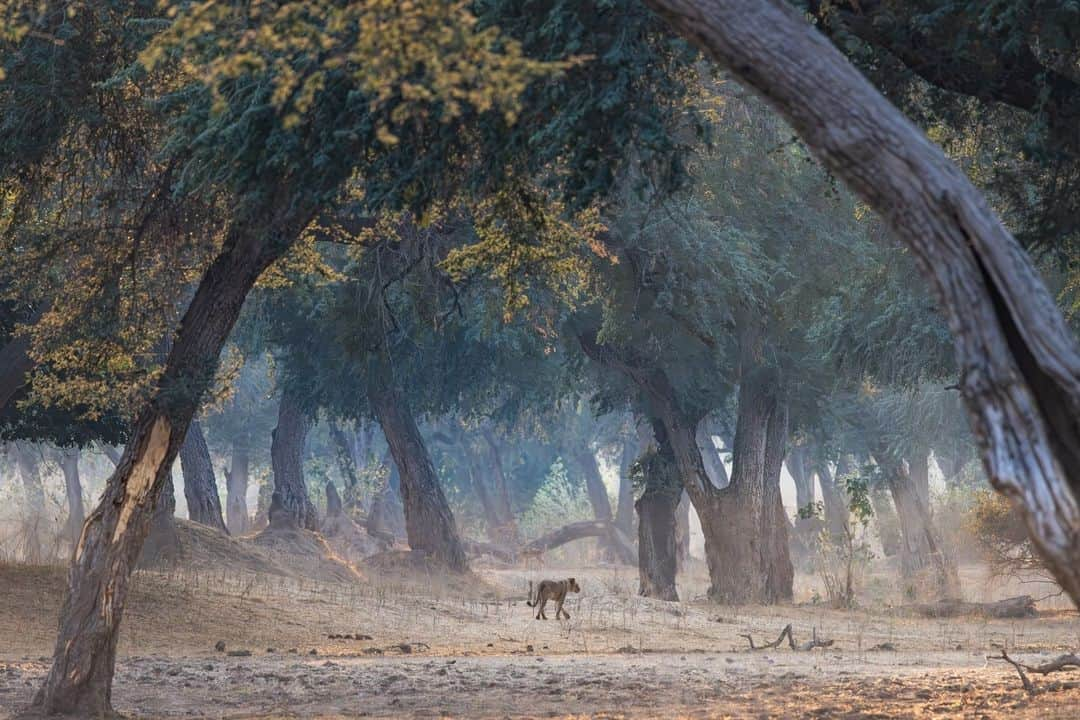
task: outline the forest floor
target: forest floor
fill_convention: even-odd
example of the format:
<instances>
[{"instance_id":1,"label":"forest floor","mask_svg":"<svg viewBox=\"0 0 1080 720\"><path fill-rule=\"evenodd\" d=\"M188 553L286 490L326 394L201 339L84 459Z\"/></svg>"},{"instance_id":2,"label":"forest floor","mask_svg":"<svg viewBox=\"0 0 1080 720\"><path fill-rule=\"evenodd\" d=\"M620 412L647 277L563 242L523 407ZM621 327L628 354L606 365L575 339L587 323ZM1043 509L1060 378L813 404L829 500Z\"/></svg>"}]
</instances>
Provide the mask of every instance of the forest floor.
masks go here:
<instances>
[{"instance_id":1,"label":"forest floor","mask_svg":"<svg viewBox=\"0 0 1080 720\"><path fill-rule=\"evenodd\" d=\"M478 569L473 576L450 582L397 555L344 574L334 570L313 580L260 550L245 558L214 562L206 557L167 572L137 572L123 624L113 699L118 710L136 718L284 718L426 717L763 718L1074 718L1080 714L1080 672L1032 678L1038 693L1027 694L1011 666L985 658L1005 646L1013 657L1035 663L1080 648L1080 619L1070 610L1051 610L1026 620L922 619L903 616L885 607L846 612L811 604L781 607L721 607L696 598L705 585L703 576L680 577L681 603L664 603L636 597L636 571L629 568ZM0 564L0 719L14 718L30 701L46 670L64 585L63 568ZM584 591L567 602L571 620L536 621L524 601L529 578L576 576ZM802 652L787 648L751 651L741 634L751 633L757 643L773 640L789 622L799 643L816 636L835 640L833 647ZM334 565L332 553L320 563Z\"/></svg>"}]
</instances>

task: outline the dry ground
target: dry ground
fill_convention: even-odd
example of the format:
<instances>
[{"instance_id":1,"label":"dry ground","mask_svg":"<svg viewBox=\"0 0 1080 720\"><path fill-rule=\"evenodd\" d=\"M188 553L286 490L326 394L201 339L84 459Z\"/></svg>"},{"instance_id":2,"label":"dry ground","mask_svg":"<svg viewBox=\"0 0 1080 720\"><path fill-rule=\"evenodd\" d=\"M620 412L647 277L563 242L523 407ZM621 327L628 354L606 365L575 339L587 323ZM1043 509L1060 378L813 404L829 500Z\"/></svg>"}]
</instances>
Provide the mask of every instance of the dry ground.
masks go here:
<instances>
[{"instance_id":1,"label":"dry ground","mask_svg":"<svg viewBox=\"0 0 1080 720\"><path fill-rule=\"evenodd\" d=\"M927 620L895 616L886 610L842 612L817 607L726 608L694 600L673 605L636 598L634 570L606 568L535 571L487 569L449 585L420 567L394 554L360 569L361 580L334 570L313 581L300 572L304 565L247 548L241 556L217 563L208 555L171 572L139 572L124 622L114 699L118 710L140 718L565 717L638 718L814 717L863 718L1072 718L1080 716L1080 673L1034 678L1041 692L1029 698L1011 668L984 658L1001 645L1025 660L1042 661L1061 651L1080 649L1080 622L1072 612L1056 611L1025 621ZM0 564L0 719L12 718L29 702L45 671L63 587L63 569ZM569 603L570 621L535 621L523 601L529 577L576 575L584 592ZM741 633L770 641L790 621L799 642L813 632L836 641L834 648L803 653L784 649L750 652ZM702 578L681 578L683 595L692 598L700 591ZM230 657L213 649L220 639L229 651L250 650L251 656ZM332 555L309 567L335 563ZM344 634L371 639L329 639Z\"/></svg>"}]
</instances>

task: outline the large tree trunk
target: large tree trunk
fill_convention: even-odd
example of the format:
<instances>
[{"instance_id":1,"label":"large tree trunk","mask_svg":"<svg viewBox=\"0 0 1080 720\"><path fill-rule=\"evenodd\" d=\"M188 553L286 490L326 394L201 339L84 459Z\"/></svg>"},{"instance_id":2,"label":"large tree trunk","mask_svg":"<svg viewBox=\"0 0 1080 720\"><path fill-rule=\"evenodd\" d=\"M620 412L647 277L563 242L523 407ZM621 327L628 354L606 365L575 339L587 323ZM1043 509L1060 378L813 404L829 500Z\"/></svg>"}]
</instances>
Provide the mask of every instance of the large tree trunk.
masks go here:
<instances>
[{"instance_id":1,"label":"large tree trunk","mask_svg":"<svg viewBox=\"0 0 1080 720\"><path fill-rule=\"evenodd\" d=\"M65 492L68 509L68 516L65 526L65 531L73 550L78 541L85 517L82 489L78 466L80 453L78 448L64 448L57 453L60 467L65 481Z\"/></svg>"},{"instance_id":2,"label":"large tree trunk","mask_svg":"<svg viewBox=\"0 0 1080 720\"><path fill-rule=\"evenodd\" d=\"M237 219L224 240L222 249L205 273L183 317L156 388L135 421L121 462L107 483L99 504L86 520L69 572L52 666L34 702L44 713L67 713L89 718L112 715L111 693L118 633L127 594L129 577L142 548L160 493L203 394L213 381L221 349L238 316L247 293L263 270L289 247L307 223L310 216L283 202L264 214Z\"/></svg>"},{"instance_id":3,"label":"large tree trunk","mask_svg":"<svg viewBox=\"0 0 1080 720\"><path fill-rule=\"evenodd\" d=\"M929 280L953 334L961 388L988 477L1020 510L1036 548L1074 603L1080 603L1080 348L1030 259L963 173L903 115L887 102L849 62L793 8L780 0L645 0L684 35L760 93L784 117L823 163L880 214L910 250L921 271Z\"/></svg>"},{"instance_id":4,"label":"large tree trunk","mask_svg":"<svg viewBox=\"0 0 1080 720\"><path fill-rule=\"evenodd\" d=\"M245 442L234 443L230 467L225 473L227 489L226 512L226 519L229 532L235 536L243 534L249 529L250 525L246 498L249 484L250 466L249 452Z\"/></svg>"},{"instance_id":5,"label":"large tree trunk","mask_svg":"<svg viewBox=\"0 0 1080 720\"><path fill-rule=\"evenodd\" d=\"M305 444L310 427L310 421L294 391L286 386L280 400L277 426L272 433L271 457L274 491L278 505L282 510L293 515L298 526L311 530L318 530L318 516L308 494L303 472L303 461Z\"/></svg>"},{"instance_id":6,"label":"large tree trunk","mask_svg":"<svg viewBox=\"0 0 1080 720\"><path fill-rule=\"evenodd\" d=\"M228 533L222 514L221 503L209 450L199 422L194 419L190 424L186 435L179 452L184 482L184 492L188 508L188 516L193 521Z\"/></svg>"},{"instance_id":7,"label":"large tree trunk","mask_svg":"<svg viewBox=\"0 0 1080 720\"><path fill-rule=\"evenodd\" d=\"M389 378L389 373L384 373L381 378L373 377L368 381L368 399L378 419L400 473L401 488L408 540L412 550L425 553L455 572L468 570L467 560L454 520L423 439L402 395Z\"/></svg>"},{"instance_id":8,"label":"large tree trunk","mask_svg":"<svg viewBox=\"0 0 1080 720\"><path fill-rule=\"evenodd\" d=\"M644 482L643 492L635 504L638 515L638 541L639 595L677 602L676 576L677 568L676 509L683 491L672 449L662 424L654 421L657 444L654 452L647 451L641 459Z\"/></svg>"},{"instance_id":9,"label":"large tree trunk","mask_svg":"<svg viewBox=\"0 0 1080 720\"><path fill-rule=\"evenodd\" d=\"M768 420L764 467L764 488L762 521L761 566L765 579L765 599L767 603L789 602L793 601L793 583L794 571L789 544L790 521L783 505L780 487L780 478L784 458L787 453L788 427L787 407L779 402Z\"/></svg>"}]
</instances>

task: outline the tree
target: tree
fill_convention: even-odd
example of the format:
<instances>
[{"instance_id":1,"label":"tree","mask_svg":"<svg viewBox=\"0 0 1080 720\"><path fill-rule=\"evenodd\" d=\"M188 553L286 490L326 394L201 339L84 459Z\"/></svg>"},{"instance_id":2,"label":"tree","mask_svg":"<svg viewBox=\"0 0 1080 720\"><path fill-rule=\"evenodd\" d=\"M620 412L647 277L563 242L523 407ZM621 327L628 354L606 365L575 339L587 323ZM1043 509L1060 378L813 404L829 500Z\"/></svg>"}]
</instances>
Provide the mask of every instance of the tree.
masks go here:
<instances>
[{"instance_id":1,"label":"tree","mask_svg":"<svg viewBox=\"0 0 1080 720\"><path fill-rule=\"evenodd\" d=\"M824 164L874 208L911 251L934 290L954 338L961 389L992 485L1016 502L1037 547L1061 585L1076 602L1080 602L1080 564L1077 557L1080 503L1072 473L1080 449L1075 422L1080 408L1080 350L1027 256L967 179L895 109L823 38L787 7L772 1L730 0L649 0L648 4L744 82L761 93L791 125Z\"/></svg>"},{"instance_id":2,"label":"tree","mask_svg":"<svg viewBox=\"0 0 1080 720\"><path fill-rule=\"evenodd\" d=\"M211 458L201 425L197 420L192 420L179 451L185 486L185 495L190 519L198 523L209 526L227 533L223 515Z\"/></svg>"}]
</instances>

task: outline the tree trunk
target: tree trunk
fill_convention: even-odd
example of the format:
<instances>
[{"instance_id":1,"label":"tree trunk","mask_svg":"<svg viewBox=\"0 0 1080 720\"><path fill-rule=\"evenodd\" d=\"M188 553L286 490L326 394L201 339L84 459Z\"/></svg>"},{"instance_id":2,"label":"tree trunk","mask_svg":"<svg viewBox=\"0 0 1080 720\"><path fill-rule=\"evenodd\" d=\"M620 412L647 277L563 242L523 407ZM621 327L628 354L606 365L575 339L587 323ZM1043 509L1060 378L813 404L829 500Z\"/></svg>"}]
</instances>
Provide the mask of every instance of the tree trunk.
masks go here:
<instances>
[{"instance_id":1,"label":"tree trunk","mask_svg":"<svg viewBox=\"0 0 1080 720\"><path fill-rule=\"evenodd\" d=\"M488 475L491 481L489 485L489 493L495 515L499 522L493 542L505 544L514 547L518 545L520 541L518 530L510 500L509 487L502 463L498 440L489 427L484 427L481 432L488 449L491 471Z\"/></svg>"},{"instance_id":2,"label":"tree trunk","mask_svg":"<svg viewBox=\"0 0 1080 720\"><path fill-rule=\"evenodd\" d=\"M686 570L690 557L690 526L689 517L691 504L688 494L684 491L679 494L679 500L676 506L675 513L676 535L676 566L678 570Z\"/></svg>"},{"instance_id":3,"label":"tree trunk","mask_svg":"<svg viewBox=\"0 0 1080 720\"><path fill-rule=\"evenodd\" d=\"M902 575L907 583L906 594L913 597L919 594L915 581L926 572L932 573L935 584L934 590L939 597L954 598L959 593L959 582L954 563L946 552L938 532L931 519L928 508L923 501L915 479L899 460L891 458L887 450L877 450L874 457L882 468L898 516L901 539L900 555Z\"/></svg>"},{"instance_id":4,"label":"tree trunk","mask_svg":"<svg viewBox=\"0 0 1080 720\"><path fill-rule=\"evenodd\" d=\"M908 458L908 471L919 497L920 501L929 512L930 506L929 483L929 453L926 451L918 451L910 454Z\"/></svg>"},{"instance_id":5,"label":"tree trunk","mask_svg":"<svg viewBox=\"0 0 1080 720\"><path fill-rule=\"evenodd\" d=\"M17 461L20 479L23 485L24 501L27 512L31 515L41 515L44 511L44 505L45 493L40 471L39 452L37 448L23 443L16 443Z\"/></svg>"},{"instance_id":6,"label":"tree trunk","mask_svg":"<svg viewBox=\"0 0 1080 720\"><path fill-rule=\"evenodd\" d=\"M187 503L189 520L229 533L223 520L221 504L209 450L199 422L194 419L190 424L179 452L184 482L184 492Z\"/></svg>"},{"instance_id":7,"label":"tree trunk","mask_svg":"<svg viewBox=\"0 0 1080 720\"><path fill-rule=\"evenodd\" d=\"M180 543L175 520L176 503L173 478L171 470L167 475L161 491L157 498L151 519L147 537L141 548L137 563L138 567L151 567L171 564L180 557Z\"/></svg>"},{"instance_id":8,"label":"tree trunk","mask_svg":"<svg viewBox=\"0 0 1080 720\"><path fill-rule=\"evenodd\" d=\"M779 402L768 420L764 465L763 523L761 566L765 581L765 599L767 603L789 602L793 601L793 583L794 571L789 544L790 521L783 505L780 487L780 477L784 458L787 453L788 425L787 407Z\"/></svg>"},{"instance_id":9,"label":"tree trunk","mask_svg":"<svg viewBox=\"0 0 1080 720\"><path fill-rule=\"evenodd\" d=\"M122 460L108 482L98 505L85 522L69 571L52 665L34 703L46 714L65 713L87 717L112 716L111 693L118 633L127 593L129 577L142 548L157 501L202 396L213 381L221 349L238 316L246 295L262 271L290 247L311 216L288 203L276 204L269 212L236 219L223 241L222 250L207 269L181 321L156 388L135 421Z\"/></svg>"},{"instance_id":10,"label":"tree trunk","mask_svg":"<svg viewBox=\"0 0 1080 720\"><path fill-rule=\"evenodd\" d=\"M310 530L318 530L318 516L308 494L303 472L303 462L305 443L310 427L310 421L294 392L287 386L283 391L279 409L277 425L272 433L271 454L274 494L281 509L293 515L298 526Z\"/></svg>"},{"instance_id":11,"label":"tree trunk","mask_svg":"<svg viewBox=\"0 0 1080 720\"><path fill-rule=\"evenodd\" d=\"M822 492L822 500L824 507L826 527L833 538L842 537L849 514L846 497L846 492L839 484L839 479L844 477L848 471L848 466L845 456L841 457L837 464L835 477L831 472L828 463L823 460L819 460L816 465L817 478Z\"/></svg>"},{"instance_id":12,"label":"tree trunk","mask_svg":"<svg viewBox=\"0 0 1080 720\"><path fill-rule=\"evenodd\" d=\"M355 441L351 439L336 421L332 420L328 423L331 437L334 442L339 467L346 484L346 500L351 505L357 505L359 501L360 484L359 479L359 467L358 454Z\"/></svg>"},{"instance_id":13,"label":"tree trunk","mask_svg":"<svg viewBox=\"0 0 1080 720\"><path fill-rule=\"evenodd\" d=\"M584 476L587 492L595 519L602 522L611 522L613 518L609 497L599 469L596 457L591 448L585 447L578 450L575 454L575 459Z\"/></svg>"},{"instance_id":14,"label":"tree trunk","mask_svg":"<svg viewBox=\"0 0 1080 720\"><path fill-rule=\"evenodd\" d=\"M367 529L372 536L379 538L395 538L405 536L405 524L404 513L401 501L399 473L396 464L390 457L383 459L383 466L388 468L386 483L374 493L368 518Z\"/></svg>"},{"instance_id":15,"label":"tree trunk","mask_svg":"<svg viewBox=\"0 0 1080 720\"><path fill-rule=\"evenodd\" d=\"M638 539L639 595L671 601L678 601L676 584L677 562L677 530L676 513L683 487L672 447L662 422L654 419L653 424L656 447L654 453L647 450L640 460L644 477L644 488L635 505L638 515Z\"/></svg>"},{"instance_id":16,"label":"tree trunk","mask_svg":"<svg viewBox=\"0 0 1080 720\"><path fill-rule=\"evenodd\" d=\"M792 448L787 459L787 466L794 483L796 492L796 508L801 511L807 508L813 508L816 502L815 481L811 456L813 449L806 445Z\"/></svg>"},{"instance_id":17,"label":"tree trunk","mask_svg":"<svg viewBox=\"0 0 1080 720\"><path fill-rule=\"evenodd\" d=\"M465 572L468 568L467 561L454 520L422 437L402 395L388 378L390 373L384 373L382 378L371 378L368 383L368 399L378 419L400 473L401 488L408 540L412 550L424 553L454 571Z\"/></svg>"},{"instance_id":18,"label":"tree trunk","mask_svg":"<svg viewBox=\"0 0 1080 720\"><path fill-rule=\"evenodd\" d=\"M910 250L920 270L929 280L953 334L962 392L990 483L1012 500L1022 514L1034 544L1063 589L1080 606L1080 348L1032 262L959 169L891 104L795 9L778 0L646 0L672 25L768 100L830 170L875 209Z\"/></svg>"},{"instance_id":19,"label":"tree trunk","mask_svg":"<svg viewBox=\"0 0 1080 720\"><path fill-rule=\"evenodd\" d=\"M870 488L869 497L875 518L879 537L882 547L882 552L885 557L893 557L901 552L902 541L897 513L894 509L890 496L886 494L885 488L876 485Z\"/></svg>"},{"instance_id":20,"label":"tree trunk","mask_svg":"<svg viewBox=\"0 0 1080 720\"><path fill-rule=\"evenodd\" d=\"M630 474L633 464L642 453L646 446L642 444L638 438L627 438L623 443L620 461L620 475L619 492L615 520L616 527L627 536L631 536L634 530L634 517L635 507L633 485L632 479Z\"/></svg>"},{"instance_id":21,"label":"tree trunk","mask_svg":"<svg viewBox=\"0 0 1080 720\"><path fill-rule=\"evenodd\" d=\"M68 509L68 516L65 526L65 533L71 543L72 549L77 545L85 518L82 490L78 464L80 453L78 448L65 448L58 452L59 464L65 480L65 492Z\"/></svg>"},{"instance_id":22,"label":"tree trunk","mask_svg":"<svg viewBox=\"0 0 1080 720\"><path fill-rule=\"evenodd\" d=\"M703 419L698 425L696 433L696 441L702 456L706 471L712 484L718 488L725 488L730 481L723 461L713 439L709 426L708 419Z\"/></svg>"},{"instance_id":23,"label":"tree trunk","mask_svg":"<svg viewBox=\"0 0 1080 720\"><path fill-rule=\"evenodd\" d=\"M243 534L249 529L250 525L246 497L249 483L250 465L249 453L246 444L234 443L230 467L226 472L227 496L226 507L227 525L230 533L235 536Z\"/></svg>"}]
</instances>

